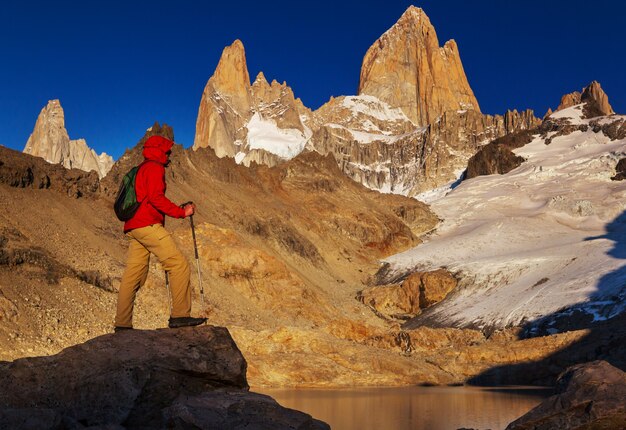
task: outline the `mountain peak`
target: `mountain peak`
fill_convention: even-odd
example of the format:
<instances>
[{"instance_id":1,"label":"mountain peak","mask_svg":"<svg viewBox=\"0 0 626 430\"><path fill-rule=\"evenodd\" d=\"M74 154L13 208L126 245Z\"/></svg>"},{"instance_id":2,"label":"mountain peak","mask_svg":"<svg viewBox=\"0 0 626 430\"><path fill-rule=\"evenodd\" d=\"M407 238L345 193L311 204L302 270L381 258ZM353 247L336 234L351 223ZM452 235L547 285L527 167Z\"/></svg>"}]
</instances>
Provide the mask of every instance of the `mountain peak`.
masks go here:
<instances>
[{"instance_id":1,"label":"mountain peak","mask_svg":"<svg viewBox=\"0 0 626 430\"><path fill-rule=\"evenodd\" d=\"M425 18L429 23L429 19L422 8L417 7L411 4L401 16L398 21L399 22L409 21L414 22L418 22L421 18Z\"/></svg>"},{"instance_id":2,"label":"mountain peak","mask_svg":"<svg viewBox=\"0 0 626 430\"><path fill-rule=\"evenodd\" d=\"M456 42L452 39L440 47L435 30L425 12L421 9L411 5L395 24L370 47L364 57L361 72L358 94L374 96L394 107L399 107L414 124L421 126L427 125L448 110L470 109L479 111L479 106L466 78Z\"/></svg>"},{"instance_id":3,"label":"mountain peak","mask_svg":"<svg viewBox=\"0 0 626 430\"><path fill-rule=\"evenodd\" d=\"M248 91L250 87L250 79L246 61L245 50L242 42L238 39L224 49L214 73L209 82L213 85L214 89L223 95L228 95L236 102L234 107L239 108L238 110L247 110L248 104Z\"/></svg>"},{"instance_id":4,"label":"mountain peak","mask_svg":"<svg viewBox=\"0 0 626 430\"><path fill-rule=\"evenodd\" d=\"M581 97L581 101L593 104L593 111L594 109L593 116L609 115L615 113L608 101L608 96L601 87L600 83L594 80L588 86L584 88Z\"/></svg>"},{"instance_id":5,"label":"mountain peak","mask_svg":"<svg viewBox=\"0 0 626 430\"><path fill-rule=\"evenodd\" d=\"M267 80L263 72L261 70L257 75L253 84L254 85L269 85Z\"/></svg>"},{"instance_id":6,"label":"mountain peak","mask_svg":"<svg viewBox=\"0 0 626 430\"><path fill-rule=\"evenodd\" d=\"M613 109L608 101L608 96L601 87L600 83L594 80L588 85L582 89L582 92L575 91L562 96L560 103L555 112L583 103L585 104L584 114L586 118L590 118L598 116L610 115L614 113Z\"/></svg>"},{"instance_id":7,"label":"mountain peak","mask_svg":"<svg viewBox=\"0 0 626 430\"><path fill-rule=\"evenodd\" d=\"M36 121L34 129L27 142L23 151L25 153L43 158L51 164L60 164L67 168L76 168L87 171L95 170L101 178L105 176L113 165L113 159L105 154L98 155L89 147L84 139L71 140L65 127L64 111L59 100L55 99L49 101L41 111Z\"/></svg>"}]
</instances>

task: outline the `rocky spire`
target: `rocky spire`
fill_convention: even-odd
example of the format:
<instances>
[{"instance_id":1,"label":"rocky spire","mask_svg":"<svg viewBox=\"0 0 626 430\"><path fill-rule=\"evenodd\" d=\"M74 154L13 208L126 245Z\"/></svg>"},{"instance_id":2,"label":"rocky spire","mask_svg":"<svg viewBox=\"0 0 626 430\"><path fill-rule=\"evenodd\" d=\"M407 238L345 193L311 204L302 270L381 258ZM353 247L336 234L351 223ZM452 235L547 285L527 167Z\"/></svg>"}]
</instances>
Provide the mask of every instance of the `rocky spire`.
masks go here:
<instances>
[{"instance_id":1,"label":"rocky spire","mask_svg":"<svg viewBox=\"0 0 626 430\"><path fill-rule=\"evenodd\" d=\"M300 119L301 103L297 103L292 90L284 82L280 84L275 80L269 83L261 71L251 86L247 67L244 47L241 41L237 40L232 44L224 49L216 70L207 83L201 99L196 125L196 134L193 147L195 150L206 147L212 148L218 157L229 156L247 165L252 161L268 164L275 164L279 158L256 154L264 147L259 143L264 137L263 131L255 135L250 130L259 130L264 127L275 131L280 138L281 133L286 133L298 140L307 140L305 129ZM282 154L279 148L273 143L273 149Z\"/></svg>"},{"instance_id":2,"label":"rocky spire","mask_svg":"<svg viewBox=\"0 0 626 430\"><path fill-rule=\"evenodd\" d=\"M359 95L363 94L375 96L394 107L400 107L411 121L420 126L429 124L444 112L449 110L470 109L479 111L479 106L466 78L456 42L452 39L440 47L435 30L428 17L422 9L410 6L396 23L371 46L364 57L360 76Z\"/></svg>"},{"instance_id":3,"label":"rocky spire","mask_svg":"<svg viewBox=\"0 0 626 430\"><path fill-rule=\"evenodd\" d=\"M239 40L235 40L232 44L224 49L214 74L210 78L205 86L200 105L196 125L196 133L193 148L212 147L219 157L229 156L233 158L238 151L233 142L244 137L241 133L242 127L246 124L250 108L250 81L243 43Z\"/></svg>"},{"instance_id":4,"label":"rocky spire","mask_svg":"<svg viewBox=\"0 0 626 430\"><path fill-rule=\"evenodd\" d=\"M25 153L41 157L54 164L59 163L63 164L69 155L69 136L65 127L64 113L59 100L50 100L47 104L41 111L36 121L34 129L27 142L23 151Z\"/></svg>"},{"instance_id":5,"label":"rocky spire","mask_svg":"<svg viewBox=\"0 0 626 430\"><path fill-rule=\"evenodd\" d=\"M232 44L224 49L214 74L211 79L213 88L222 95L228 97L231 104L240 114L246 112L249 108L249 96L250 80L243 43L239 40L235 40Z\"/></svg>"},{"instance_id":6,"label":"rocky spire","mask_svg":"<svg viewBox=\"0 0 626 430\"><path fill-rule=\"evenodd\" d=\"M589 85L582 89L582 93L577 91L563 95L559 105L556 110L557 111L583 103L585 104L584 113L586 118L588 118L613 114L614 112L608 101L608 97L601 87L600 83L596 81L592 81Z\"/></svg>"},{"instance_id":7,"label":"rocky spire","mask_svg":"<svg viewBox=\"0 0 626 430\"><path fill-rule=\"evenodd\" d=\"M608 97L601 87L600 83L596 81L592 81L585 89L584 87L581 97L581 102L593 103L595 106L597 115L593 116L609 115L615 113L608 101Z\"/></svg>"},{"instance_id":8,"label":"rocky spire","mask_svg":"<svg viewBox=\"0 0 626 430\"><path fill-rule=\"evenodd\" d=\"M114 164L113 159L105 153L99 155L89 147L84 139L71 140L65 127L64 112L59 100L51 100L41 111L37 119L34 129L27 142L23 152L46 159L49 163L62 165L67 168L75 168L87 171L95 170L101 178L105 176Z\"/></svg>"}]
</instances>

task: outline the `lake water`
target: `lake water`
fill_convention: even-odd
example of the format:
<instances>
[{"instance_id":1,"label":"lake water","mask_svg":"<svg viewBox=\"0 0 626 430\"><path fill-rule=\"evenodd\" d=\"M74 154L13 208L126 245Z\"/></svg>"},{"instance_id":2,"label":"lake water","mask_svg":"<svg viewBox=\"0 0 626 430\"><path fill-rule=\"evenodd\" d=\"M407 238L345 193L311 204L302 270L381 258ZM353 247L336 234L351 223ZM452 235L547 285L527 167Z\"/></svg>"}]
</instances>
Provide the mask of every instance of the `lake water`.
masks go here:
<instances>
[{"instance_id":1,"label":"lake water","mask_svg":"<svg viewBox=\"0 0 626 430\"><path fill-rule=\"evenodd\" d=\"M455 430L463 427L467 428L499 430L505 428L509 423L530 410L550 394L547 390L519 387L511 388L447 387L405 387L401 388L372 388L350 389L251 389L254 391L269 395L285 407L303 411L327 423L335 430Z\"/></svg>"}]
</instances>

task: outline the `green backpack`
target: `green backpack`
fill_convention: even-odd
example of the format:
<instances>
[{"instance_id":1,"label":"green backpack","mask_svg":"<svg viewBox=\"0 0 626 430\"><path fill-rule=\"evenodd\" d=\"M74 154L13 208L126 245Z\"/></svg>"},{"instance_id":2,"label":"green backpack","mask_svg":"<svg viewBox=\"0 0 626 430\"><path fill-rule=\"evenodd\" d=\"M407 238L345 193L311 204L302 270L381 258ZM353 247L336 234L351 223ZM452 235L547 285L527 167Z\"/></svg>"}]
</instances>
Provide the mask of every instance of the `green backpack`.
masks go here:
<instances>
[{"instance_id":1,"label":"green backpack","mask_svg":"<svg viewBox=\"0 0 626 430\"><path fill-rule=\"evenodd\" d=\"M132 218L142 203L138 202L135 189L136 175L143 163L134 167L127 173L126 173L122 179L114 205L114 210L117 217L120 221L127 221Z\"/></svg>"}]
</instances>

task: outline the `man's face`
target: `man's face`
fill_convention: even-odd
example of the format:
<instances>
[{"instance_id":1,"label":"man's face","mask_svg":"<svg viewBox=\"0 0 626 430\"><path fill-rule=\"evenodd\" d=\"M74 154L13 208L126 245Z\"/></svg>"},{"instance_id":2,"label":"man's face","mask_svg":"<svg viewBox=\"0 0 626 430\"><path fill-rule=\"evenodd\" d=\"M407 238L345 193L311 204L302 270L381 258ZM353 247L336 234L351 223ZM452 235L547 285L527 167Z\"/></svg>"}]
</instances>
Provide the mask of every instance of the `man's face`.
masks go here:
<instances>
[{"instance_id":1,"label":"man's face","mask_svg":"<svg viewBox=\"0 0 626 430\"><path fill-rule=\"evenodd\" d=\"M171 162L170 158L171 152L171 150L170 150L166 152L167 160L165 164L165 167L169 166L170 162Z\"/></svg>"}]
</instances>

